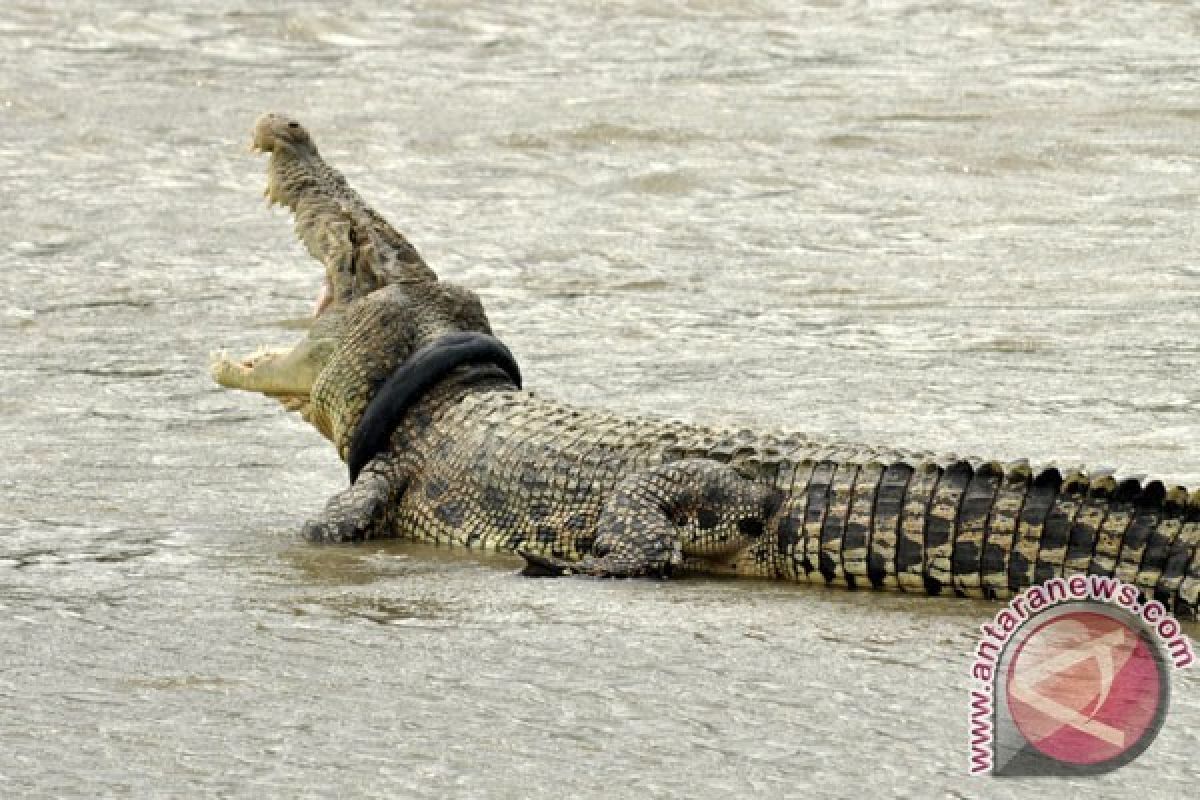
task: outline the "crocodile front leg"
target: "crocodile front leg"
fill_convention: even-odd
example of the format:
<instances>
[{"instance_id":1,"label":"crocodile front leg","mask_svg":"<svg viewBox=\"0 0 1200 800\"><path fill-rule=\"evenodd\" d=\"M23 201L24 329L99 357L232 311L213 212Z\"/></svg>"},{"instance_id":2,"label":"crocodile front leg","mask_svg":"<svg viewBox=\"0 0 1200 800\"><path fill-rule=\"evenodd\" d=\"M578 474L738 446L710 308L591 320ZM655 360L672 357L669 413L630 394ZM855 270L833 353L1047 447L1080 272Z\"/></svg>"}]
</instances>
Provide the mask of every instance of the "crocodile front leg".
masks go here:
<instances>
[{"instance_id":1,"label":"crocodile front leg","mask_svg":"<svg viewBox=\"0 0 1200 800\"><path fill-rule=\"evenodd\" d=\"M601 512L591 553L576 562L519 550L528 563L523 574L540 576L578 574L602 577L666 577L688 559L715 559L738 551L763 534L767 521L781 505L781 494L775 489L746 479L728 465L709 460L692 459L675 462L629 476L619 484Z\"/></svg>"},{"instance_id":2,"label":"crocodile front leg","mask_svg":"<svg viewBox=\"0 0 1200 800\"><path fill-rule=\"evenodd\" d=\"M324 510L314 519L307 522L302 531L303 538L314 543L336 543L353 542L393 536L388 513L404 489L397 478L396 459L394 455L384 454L374 459L361 471L353 484L329 499Z\"/></svg>"}]
</instances>

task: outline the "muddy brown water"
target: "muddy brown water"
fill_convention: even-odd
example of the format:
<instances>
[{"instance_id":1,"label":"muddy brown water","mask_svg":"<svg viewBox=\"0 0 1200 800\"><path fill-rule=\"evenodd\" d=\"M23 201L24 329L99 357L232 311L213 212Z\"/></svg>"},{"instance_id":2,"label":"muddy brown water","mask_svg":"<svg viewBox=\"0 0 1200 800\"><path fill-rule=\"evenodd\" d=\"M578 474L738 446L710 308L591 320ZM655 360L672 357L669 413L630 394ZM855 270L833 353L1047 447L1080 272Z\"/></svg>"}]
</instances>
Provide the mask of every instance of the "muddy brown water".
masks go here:
<instances>
[{"instance_id":1,"label":"muddy brown water","mask_svg":"<svg viewBox=\"0 0 1200 800\"><path fill-rule=\"evenodd\" d=\"M318 4L15 2L0 7L0 796L528 797L1097 796L1181 797L1195 789L1200 728L1199 672L1177 674L1164 730L1141 759L1099 780L993 782L965 777L967 662L987 604L728 581L618 582L521 580L511 559L392 544L317 550L296 542L297 529L346 479L334 453L313 431L263 398L217 390L204 371L209 351L292 341L315 294L320 272L292 239L286 216L262 208L263 163L246 151L253 118L270 108L297 114L359 190L405 230L443 277L476 288L535 389L580 404L754 427L783 426L894 446L1097 465L1200 484L1197 203L1200 172L1200 11L1188 3L711 2Z\"/></svg>"}]
</instances>

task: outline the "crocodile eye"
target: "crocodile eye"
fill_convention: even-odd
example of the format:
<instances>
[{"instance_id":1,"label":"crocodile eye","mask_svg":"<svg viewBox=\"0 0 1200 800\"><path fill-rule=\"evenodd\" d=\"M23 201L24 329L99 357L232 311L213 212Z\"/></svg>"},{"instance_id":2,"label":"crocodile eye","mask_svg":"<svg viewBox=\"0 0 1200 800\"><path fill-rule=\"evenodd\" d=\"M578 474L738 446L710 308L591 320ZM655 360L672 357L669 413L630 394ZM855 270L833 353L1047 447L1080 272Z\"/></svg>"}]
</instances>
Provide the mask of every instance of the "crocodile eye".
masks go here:
<instances>
[{"instance_id":1,"label":"crocodile eye","mask_svg":"<svg viewBox=\"0 0 1200 800\"><path fill-rule=\"evenodd\" d=\"M764 526L762 520L756 517L750 516L738 520L737 527L739 533L750 538L757 538L763 535L764 531Z\"/></svg>"},{"instance_id":2,"label":"crocodile eye","mask_svg":"<svg viewBox=\"0 0 1200 800\"><path fill-rule=\"evenodd\" d=\"M299 127L299 123L294 121L288 123L288 127L292 129L300 128Z\"/></svg>"}]
</instances>

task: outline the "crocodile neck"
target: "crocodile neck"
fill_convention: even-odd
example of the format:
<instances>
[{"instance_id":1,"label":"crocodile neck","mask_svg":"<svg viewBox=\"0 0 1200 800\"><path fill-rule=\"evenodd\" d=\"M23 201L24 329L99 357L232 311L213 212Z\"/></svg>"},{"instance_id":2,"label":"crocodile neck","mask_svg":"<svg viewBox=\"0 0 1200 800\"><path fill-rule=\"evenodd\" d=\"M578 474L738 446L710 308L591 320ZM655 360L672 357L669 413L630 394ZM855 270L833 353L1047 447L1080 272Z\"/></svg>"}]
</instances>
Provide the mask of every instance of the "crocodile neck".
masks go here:
<instances>
[{"instance_id":1,"label":"crocodile neck","mask_svg":"<svg viewBox=\"0 0 1200 800\"><path fill-rule=\"evenodd\" d=\"M463 331L444 335L419 350L398 366L373 396L358 423L350 442L346 459L352 484L362 469L374 457L385 450L391 436L407 411L457 370L474 367L490 367L500 370L510 387L521 388L520 370L507 347L490 335L474 331ZM447 388L451 389L461 381L451 381ZM467 383L475 383L471 375L466 375Z\"/></svg>"}]
</instances>

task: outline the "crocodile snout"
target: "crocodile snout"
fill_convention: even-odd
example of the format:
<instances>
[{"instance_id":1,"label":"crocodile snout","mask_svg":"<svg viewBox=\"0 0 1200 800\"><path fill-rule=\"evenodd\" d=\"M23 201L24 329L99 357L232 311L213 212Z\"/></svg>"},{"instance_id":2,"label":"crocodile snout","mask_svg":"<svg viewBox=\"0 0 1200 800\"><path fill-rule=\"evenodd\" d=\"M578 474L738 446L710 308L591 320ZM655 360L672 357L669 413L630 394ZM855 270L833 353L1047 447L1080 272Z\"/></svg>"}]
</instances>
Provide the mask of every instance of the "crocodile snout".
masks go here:
<instances>
[{"instance_id":1,"label":"crocodile snout","mask_svg":"<svg viewBox=\"0 0 1200 800\"><path fill-rule=\"evenodd\" d=\"M309 134L299 122L289 116L274 112L269 112L259 117L254 126L251 146L254 150L267 153L274 152L279 145L293 146L302 145L313 146Z\"/></svg>"}]
</instances>

